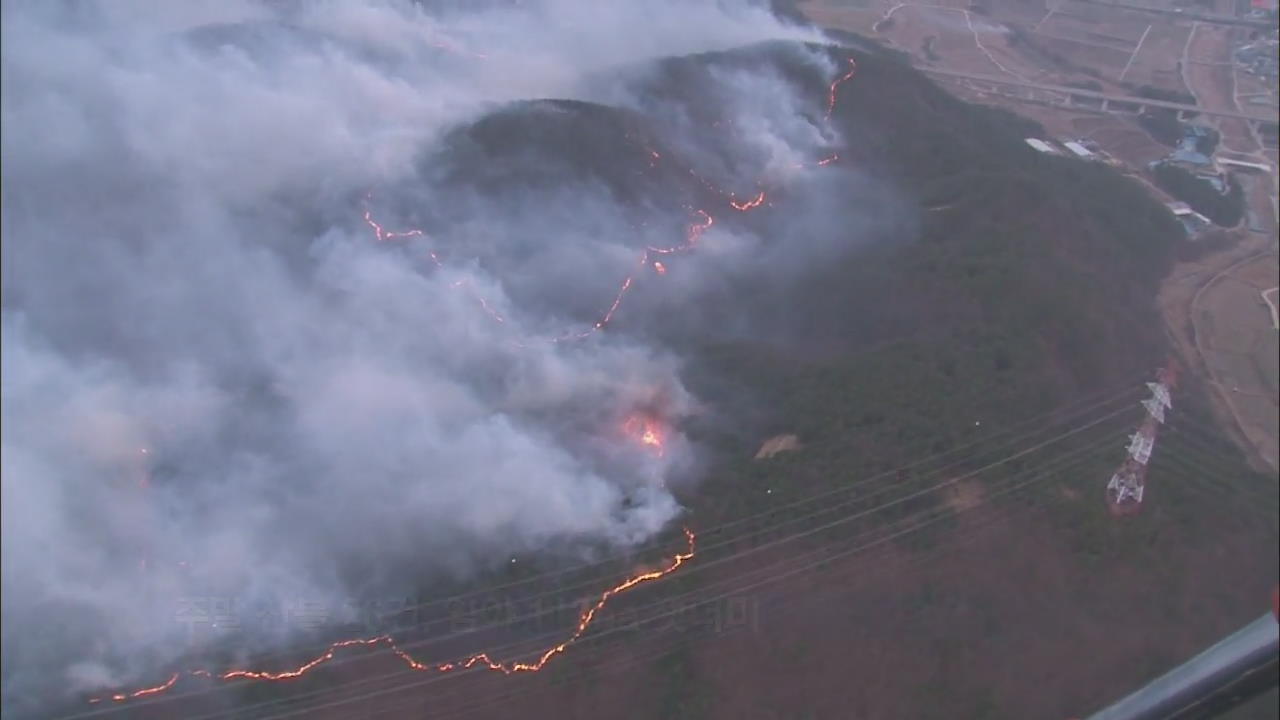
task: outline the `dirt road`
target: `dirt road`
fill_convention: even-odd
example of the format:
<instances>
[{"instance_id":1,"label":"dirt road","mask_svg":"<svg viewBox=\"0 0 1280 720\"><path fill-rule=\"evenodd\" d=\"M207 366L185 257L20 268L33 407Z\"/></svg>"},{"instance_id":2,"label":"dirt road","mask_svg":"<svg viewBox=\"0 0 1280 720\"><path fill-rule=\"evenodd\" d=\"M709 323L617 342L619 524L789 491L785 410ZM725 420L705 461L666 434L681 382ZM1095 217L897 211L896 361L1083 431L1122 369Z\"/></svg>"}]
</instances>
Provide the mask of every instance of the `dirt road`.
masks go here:
<instances>
[{"instance_id":1,"label":"dirt road","mask_svg":"<svg viewBox=\"0 0 1280 720\"><path fill-rule=\"evenodd\" d=\"M1240 111L1235 96L1235 74L1231 50L1236 29L1195 23L1187 40L1183 54L1183 73L1187 86L1203 107L1213 110ZM1251 155L1261 149L1246 121L1230 118L1215 118L1210 120L1222 134L1221 149L1244 155Z\"/></svg>"},{"instance_id":2,"label":"dirt road","mask_svg":"<svg viewBox=\"0 0 1280 720\"><path fill-rule=\"evenodd\" d=\"M1276 370L1280 363L1277 353L1277 336L1269 309L1263 299L1262 291L1276 285L1278 273L1276 253L1272 252L1237 264L1218 275L1195 295L1191 308L1191 318L1198 351L1217 391L1228 406L1241 432L1260 458L1274 470L1278 467L1280 427Z\"/></svg>"},{"instance_id":3,"label":"dirt road","mask_svg":"<svg viewBox=\"0 0 1280 720\"><path fill-rule=\"evenodd\" d=\"M1280 417L1276 400L1280 397L1280 381L1276 373L1280 347L1270 311L1261 292L1277 285L1278 270L1275 244L1269 239L1250 232L1238 246L1196 261L1178 264L1160 291L1160 304L1170 335L1187 365L1208 380L1217 415L1260 470L1275 472L1280 458Z\"/></svg>"}]
</instances>

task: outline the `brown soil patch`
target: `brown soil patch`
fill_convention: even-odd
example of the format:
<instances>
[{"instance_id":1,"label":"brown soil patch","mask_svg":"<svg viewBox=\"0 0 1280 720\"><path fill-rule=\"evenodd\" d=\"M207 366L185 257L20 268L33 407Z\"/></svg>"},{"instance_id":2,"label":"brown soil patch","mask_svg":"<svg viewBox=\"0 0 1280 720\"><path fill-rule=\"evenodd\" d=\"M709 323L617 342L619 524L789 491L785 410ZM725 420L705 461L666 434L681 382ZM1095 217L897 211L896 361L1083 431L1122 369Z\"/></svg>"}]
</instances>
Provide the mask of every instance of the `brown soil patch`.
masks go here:
<instances>
[{"instance_id":1,"label":"brown soil patch","mask_svg":"<svg viewBox=\"0 0 1280 720\"><path fill-rule=\"evenodd\" d=\"M1272 325L1270 313L1258 292L1264 286L1274 286L1278 274L1275 254L1270 254L1244 264L1215 279L1192 303L1192 318L1198 348L1209 375L1252 452L1260 457L1266 465L1275 468L1280 457L1280 416L1277 411L1277 394L1280 389L1275 386L1274 369L1280 361L1277 357L1276 333ZM1243 279L1242 275L1253 278L1254 282Z\"/></svg>"},{"instance_id":2,"label":"brown soil patch","mask_svg":"<svg viewBox=\"0 0 1280 720\"><path fill-rule=\"evenodd\" d=\"M1189 262L1177 263L1163 285L1157 300L1171 339L1184 367L1210 381L1210 398L1220 426L1231 434L1260 470L1269 470L1274 466L1263 456L1275 454L1259 452L1259 442L1268 447L1256 430L1247 434L1241 426L1229 395L1240 395L1231 389L1240 385L1234 377L1247 376L1246 369L1258 378L1258 363L1223 355L1221 349L1234 347L1237 354L1242 348L1246 356L1254 343L1229 339L1241 321L1276 335L1265 307L1252 283L1246 286L1251 289L1253 308L1236 307L1241 299L1205 301L1208 297L1219 298L1219 293L1201 292L1209 283L1235 264L1237 270L1254 266L1244 260L1256 255L1263 264L1269 261L1274 266L1275 254L1264 255L1273 245L1272 238L1255 233L1237 232L1238 241L1235 245ZM1198 333L1216 334L1219 350L1211 349L1203 338L1198 344ZM1274 405L1271 411L1259 414L1259 420L1275 419ZM1223 372L1233 376L1224 390L1220 385ZM1268 391L1258 386L1248 392L1265 396ZM1202 346L1211 355L1209 363L1202 355ZM1266 352L1265 346L1257 344L1257 353Z\"/></svg>"},{"instance_id":3,"label":"brown soil patch","mask_svg":"<svg viewBox=\"0 0 1280 720\"><path fill-rule=\"evenodd\" d=\"M798 450L802 447L797 436L793 434L782 434L767 439L762 445L753 458L757 460L771 458L779 453Z\"/></svg>"},{"instance_id":4,"label":"brown soil patch","mask_svg":"<svg viewBox=\"0 0 1280 720\"><path fill-rule=\"evenodd\" d=\"M958 512L963 512L979 506L982 502L985 495L984 489L979 483L972 481L963 481L952 485L947 494L946 499L947 504Z\"/></svg>"}]
</instances>

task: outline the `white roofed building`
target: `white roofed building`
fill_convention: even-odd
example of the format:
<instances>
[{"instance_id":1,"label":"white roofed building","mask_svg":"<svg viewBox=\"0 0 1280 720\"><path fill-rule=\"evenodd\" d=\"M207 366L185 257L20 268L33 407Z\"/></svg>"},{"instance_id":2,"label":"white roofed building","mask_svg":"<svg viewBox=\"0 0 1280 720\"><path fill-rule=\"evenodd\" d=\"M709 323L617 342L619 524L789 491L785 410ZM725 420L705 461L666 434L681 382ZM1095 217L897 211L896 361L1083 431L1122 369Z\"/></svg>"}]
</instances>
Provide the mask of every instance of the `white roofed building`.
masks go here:
<instances>
[{"instance_id":1,"label":"white roofed building","mask_svg":"<svg viewBox=\"0 0 1280 720\"><path fill-rule=\"evenodd\" d=\"M1060 155L1059 151L1052 145L1046 141L1035 138L1025 138L1025 142L1034 149L1045 154Z\"/></svg>"},{"instance_id":2,"label":"white roofed building","mask_svg":"<svg viewBox=\"0 0 1280 720\"><path fill-rule=\"evenodd\" d=\"M1078 158L1086 160L1091 160L1096 159L1096 154L1078 142L1072 141L1062 143L1065 148Z\"/></svg>"}]
</instances>

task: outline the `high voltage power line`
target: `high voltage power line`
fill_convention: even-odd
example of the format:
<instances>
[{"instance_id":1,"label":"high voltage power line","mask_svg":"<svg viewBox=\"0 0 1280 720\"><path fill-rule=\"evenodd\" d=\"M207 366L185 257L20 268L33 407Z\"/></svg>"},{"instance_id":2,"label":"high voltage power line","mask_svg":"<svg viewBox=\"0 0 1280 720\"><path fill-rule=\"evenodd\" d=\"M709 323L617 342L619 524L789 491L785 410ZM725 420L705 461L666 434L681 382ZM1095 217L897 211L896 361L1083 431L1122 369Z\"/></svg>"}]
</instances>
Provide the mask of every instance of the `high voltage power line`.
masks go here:
<instances>
[{"instance_id":1,"label":"high voltage power line","mask_svg":"<svg viewBox=\"0 0 1280 720\"><path fill-rule=\"evenodd\" d=\"M637 657L629 656L621 662L610 665L631 666L660 656L670 650L660 645L656 653L650 652ZM540 688L532 688L521 692L519 690L496 697L486 695L484 706L491 706L516 697L538 692ZM442 714L434 707L431 712L432 718L441 718L454 717L460 714L464 714L478 708L471 702L467 702L455 712L447 712ZM919 565L926 561L936 560L938 556L952 552L956 543L954 538L949 537L946 550L939 552L932 552L918 559L910 565ZM847 587L830 582L841 578L826 575L824 579L826 585L831 589L827 594L845 594ZM989 525L1011 514L1011 512L993 512L993 518L985 524ZM413 704L423 704L423 698L416 698L405 705L396 706L388 711L393 712L398 708ZM300 712L297 710L291 710L283 714L270 716L274 718L292 717ZM1020 487L1008 488L1009 494L1022 489L1030 483L1013 483ZM918 530L930 521L911 526L906 532ZM387 694L407 689L408 685L390 689ZM1071 469L1065 467L1059 468L1057 473L1050 473L1051 477ZM569 680L552 680L550 684L557 685L562 684ZM432 684L428 681L413 684L417 686ZM323 707L325 705L309 706L309 709ZM806 593L806 597L813 598L814 593ZM900 568L896 565L887 569L896 570ZM1085 457L1086 464L1091 458ZM363 695L360 699L370 699ZM435 696L432 701L439 700ZM971 535L972 531L965 534ZM958 542L964 542L963 538ZM593 671L599 669L593 667Z\"/></svg>"},{"instance_id":2,"label":"high voltage power line","mask_svg":"<svg viewBox=\"0 0 1280 720\"><path fill-rule=\"evenodd\" d=\"M1026 420L988 436L930 456L893 470L780 505L744 518L740 518L700 532L702 536L713 535L734 527L810 503L853 491L870 483L892 477L946 457L969 450L1027 427L1048 420L1048 425L1037 427L1006 442L1002 447L1021 442L1064 422L1076 414L1088 412L1116 403L1141 386L1125 389L1100 392ZM411 609L419 609L462 598L479 596L496 590L524 585L542 578L561 576L570 571L555 571L486 589L420 604ZM558 588L549 594L564 593L568 590L589 588L605 581L606 576L590 578L576 586ZM757 529L740 534L723 543L702 548L701 554L705 555L706 551L738 542L744 537L760 534L761 530ZM208 691L196 691L192 693L177 693L165 695L169 699L203 693ZM967 460L963 460L929 472L933 474L963 464ZM604 566L617 558L611 558L602 563L589 564L576 569ZM806 519L813 515L802 515L795 518L784 519L783 523ZM833 508L828 505L818 512L827 512ZM341 664L341 660L330 663L335 666ZM296 650L292 656L300 654Z\"/></svg>"},{"instance_id":3,"label":"high voltage power line","mask_svg":"<svg viewBox=\"0 0 1280 720\"><path fill-rule=\"evenodd\" d=\"M696 597L706 588L694 590L677 597L679 602L676 609L659 611L639 622L652 622L698 607L730 598L738 594L765 587L813 570L827 563L885 544L953 516L951 512L939 512L934 507L918 514L926 517L920 521L871 540L832 551L827 547L821 547L807 554L806 561L797 563L792 557L765 567L752 569L748 574L764 576L745 584L736 584L736 577L719 584L726 589L703 598ZM1112 449L1095 446L1087 446L1070 452L1066 457L1072 460L1046 472L1041 472L1021 481L1008 483L998 491L987 493L985 502L1045 480L1073 467L1085 466L1107 454ZM267 717L274 718L286 718L321 709L362 702L393 693L434 684L450 677L445 675L435 675L424 679L351 697L312 705ZM623 632L626 628L610 628L595 633L591 637L596 640ZM877 528L867 534L877 533L881 529Z\"/></svg>"},{"instance_id":4,"label":"high voltage power line","mask_svg":"<svg viewBox=\"0 0 1280 720\"><path fill-rule=\"evenodd\" d=\"M948 535L947 544L940 549L902 562L872 566L870 573L858 572L859 579L864 580L867 574L881 575L919 566L934 565L944 557L954 554L960 545L973 541L979 531L990 527L1016 513L1043 513L1045 501L1030 499L1017 510L989 511L980 526L975 528L973 522L967 522L959 533ZM372 717L397 713L414 705L429 705L431 718L439 720L464 716L471 712L504 704L515 698L549 690L572 681L573 677L548 680L538 687L512 691L495 696L486 694L482 701L476 702L474 698L466 698L456 706L441 703L453 697L434 695L428 698L417 697L385 709ZM612 674L633 666L658 658L671 650L666 643L659 643L656 652L652 650L590 667L593 676L602 672ZM805 599L810 600L849 595L850 587L844 582L847 572L840 574L823 574L824 590L805 592ZM770 614L771 620L804 611L783 606ZM740 627L730 627L717 632L721 635L745 629ZM1230 464L1236 461L1232 458L1225 458Z\"/></svg>"},{"instance_id":5,"label":"high voltage power line","mask_svg":"<svg viewBox=\"0 0 1280 720\"><path fill-rule=\"evenodd\" d=\"M859 517L866 517L888 506L892 506L954 484L962 479L973 476L1021 457L1083 431L1113 417L1120 415L1129 408L1120 408L1109 412L1101 417L1014 453L994 462L937 485L897 498L883 505L851 515L841 517L832 522L775 540L766 545L761 546L704 564L706 566L723 563L768 547L791 541L850 521ZM828 511L824 510L807 517L815 517ZM438 638L426 642L439 642ZM787 519L784 523L795 522Z\"/></svg>"},{"instance_id":6,"label":"high voltage power line","mask_svg":"<svg viewBox=\"0 0 1280 720\"><path fill-rule=\"evenodd\" d=\"M842 515L833 521L771 540L743 551L700 563L681 573L682 578L700 571L736 560L759 551L810 536L856 519L869 517L886 509L952 486L957 482L973 477L1044 448L1119 416L1134 408L1125 406L1083 423L1067 431L961 475L933 486L907 494L868 509ZM1006 447L1040 435L1049 429L1062 424L1064 419L1101 410L1126 399L1139 386L1112 392L1101 401L1087 403L1080 401L1046 413L984 438L912 463L899 470L913 469L1010 434L1016 430L1047 419L1048 424L1017 436L1000 447ZM853 495L851 491L873 481L888 478L896 473L890 471L862 481L804 497L769 510L725 523L720 526L700 531L700 536L715 535L753 520L776 518L781 511L789 509L797 510L808 504L845 493ZM844 508L852 503L860 503L908 483L899 482L886 488L882 488L866 496L856 496L837 504L829 504L818 511L784 519L772 525L765 525L763 531L776 530L801 521L812 520ZM554 571L498 586L487 591L481 590L423 604L418 607L427 607L461 597L475 597L494 590L523 586L544 578L562 576L577 570L604 565L606 563L595 563L564 571ZM388 678L385 674L298 696L270 701L252 706L261 710L268 706L294 703L309 696L325 695L351 689L356 685ZM523 619L532 619L546 613L539 613L523 618L516 618L441 638L431 638L401 646L405 648L416 648L458 638L485 629L490 629L511 625ZM761 535L762 529L746 530L719 543L699 549L699 557L704 557L709 551L737 544L744 539ZM205 694L213 690L244 686L240 684L218 686L200 691L176 693L142 702L148 704L155 702L171 702ZM913 531L947 517L952 517L950 513L943 512L911 528L873 542L872 546ZM929 471L923 476L909 479L917 482L931 475L937 475L954 466L974 463L974 458L965 458L958 462ZM1121 447L1102 446L1092 446L1092 452L1082 457L1086 462L1105 453L1118 453ZM589 633L580 644L596 642L599 637L615 634L615 629ZM426 681L411 684L404 687L415 687L434 681L459 676L455 674L434 676ZM365 661L386 651L377 651L353 657L348 661ZM95 712L83 713L74 717L89 716L111 711L117 708L105 707ZM516 651L514 647L530 643L523 641L500 649ZM1046 466L1071 455L1065 455L1052 461L1045 460ZM718 599L712 598L697 602L698 606ZM988 498L1002 496L1004 492L986 495ZM767 578L757 585L777 581ZM928 508L925 513L936 513L936 508ZM337 666L345 662L335 660L331 665ZM564 593L566 589L561 588L552 592ZM829 557L817 561L827 563ZM826 548L819 548L817 552L822 553ZM758 568L747 574L758 573ZM784 571L783 577L792 576ZM144 703L134 703L132 708ZM1017 484L1014 489L1024 487Z\"/></svg>"}]
</instances>

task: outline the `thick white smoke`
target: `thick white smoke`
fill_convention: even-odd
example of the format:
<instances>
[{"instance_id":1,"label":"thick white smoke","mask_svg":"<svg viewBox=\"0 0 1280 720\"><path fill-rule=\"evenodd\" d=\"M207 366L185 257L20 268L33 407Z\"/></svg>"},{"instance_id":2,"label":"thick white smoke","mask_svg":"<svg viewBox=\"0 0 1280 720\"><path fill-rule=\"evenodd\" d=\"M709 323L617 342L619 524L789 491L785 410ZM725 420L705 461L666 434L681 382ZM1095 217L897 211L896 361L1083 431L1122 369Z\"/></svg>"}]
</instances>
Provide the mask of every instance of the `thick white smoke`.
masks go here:
<instances>
[{"instance_id":1,"label":"thick white smoke","mask_svg":"<svg viewBox=\"0 0 1280 720\"><path fill-rule=\"evenodd\" d=\"M706 2L549 2L438 9L402 2L174 3L5 3L3 13L3 571L5 695L46 692L49 677L75 691L146 678L187 650L174 613L183 598L214 595L272 603L317 599L334 605L369 587L411 586L437 573L458 577L488 562L561 542L628 546L656 534L680 512L666 485L690 459L691 449L675 436L661 457L618 441L618 426L629 411L658 406L673 421L694 406L680 382L680 359L636 335L598 333L581 342L548 343L558 331L583 329L636 261L625 208L598 186L570 186L537 209L495 206L477 191L456 206L449 225L496 252L518 232L538 249L505 264L459 261L437 270L426 258L438 238L379 244L361 217L366 192L391 230L414 214L377 201L398 192L428 203L434 182L422 159L451 130L511 101L546 97L600 100L651 111L632 85L602 83L607 77L643 78L645 64L658 58L801 36L758 6ZM793 111L785 82L742 73L724 78L751 171L780 173L824 140L822 130ZM749 241L726 234L706 240L708 258L751 249ZM676 297L706 276L690 273L670 284Z\"/></svg>"}]
</instances>

